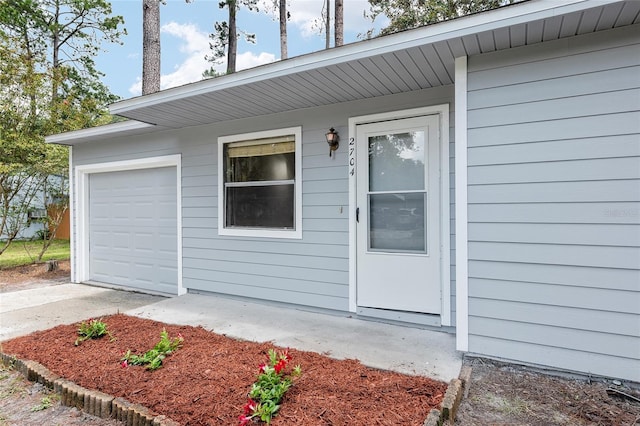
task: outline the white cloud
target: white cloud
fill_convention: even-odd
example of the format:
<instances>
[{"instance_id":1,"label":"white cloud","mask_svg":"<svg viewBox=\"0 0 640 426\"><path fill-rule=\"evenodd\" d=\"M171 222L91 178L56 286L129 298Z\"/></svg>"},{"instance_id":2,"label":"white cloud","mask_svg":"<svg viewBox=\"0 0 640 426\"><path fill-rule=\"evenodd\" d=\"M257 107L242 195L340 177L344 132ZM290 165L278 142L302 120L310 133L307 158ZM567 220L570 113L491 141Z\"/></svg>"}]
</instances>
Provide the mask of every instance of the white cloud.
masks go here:
<instances>
[{"instance_id":1,"label":"white cloud","mask_svg":"<svg viewBox=\"0 0 640 426\"><path fill-rule=\"evenodd\" d=\"M199 29L198 25L190 24L180 24L173 21L161 27L161 33L181 40L179 51L186 56L181 63L176 64L172 73L161 75L161 90L201 80L203 71L210 68L211 63L205 60L205 55L210 54L208 33ZM275 54L262 52L257 55L251 52L237 54L237 70L245 69L275 61ZM129 92L135 95L140 95L142 86L140 76L130 88ZM216 70L223 72L226 68L226 62L215 66Z\"/></svg>"},{"instance_id":2,"label":"white cloud","mask_svg":"<svg viewBox=\"0 0 640 426\"><path fill-rule=\"evenodd\" d=\"M289 0L288 5L288 10L290 14L290 23L298 28L302 36L306 38L318 35L323 27L322 15L325 3L325 0ZM364 12L369 10L369 4L367 0L346 0L344 3L344 32L364 33L374 26L369 19L364 17ZM260 10L273 10L273 0L262 0L260 3ZM332 2L331 19L333 20L334 9L333 8L334 2Z\"/></svg>"}]
</instances>

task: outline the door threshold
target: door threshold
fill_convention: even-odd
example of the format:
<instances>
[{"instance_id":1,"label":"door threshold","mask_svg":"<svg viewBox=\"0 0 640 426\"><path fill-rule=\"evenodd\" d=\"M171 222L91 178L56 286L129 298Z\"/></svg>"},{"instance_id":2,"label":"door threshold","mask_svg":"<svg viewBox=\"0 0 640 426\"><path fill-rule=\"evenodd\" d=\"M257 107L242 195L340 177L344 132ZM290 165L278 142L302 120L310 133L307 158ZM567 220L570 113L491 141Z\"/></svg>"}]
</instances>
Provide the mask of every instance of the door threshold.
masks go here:
<instances>
[{"instance_id":1,"label":"door threshold","mask_svg":"<svg viewBox=\"0 0 640 426\"><path fill-rule=\"evenodd\" d=\"M383 320L433 327L441 327L441 315L414 312L400 311L387 309L364 307L358 306L356 312L359 316L373 318Z\"/></svg>"}]
</instances>

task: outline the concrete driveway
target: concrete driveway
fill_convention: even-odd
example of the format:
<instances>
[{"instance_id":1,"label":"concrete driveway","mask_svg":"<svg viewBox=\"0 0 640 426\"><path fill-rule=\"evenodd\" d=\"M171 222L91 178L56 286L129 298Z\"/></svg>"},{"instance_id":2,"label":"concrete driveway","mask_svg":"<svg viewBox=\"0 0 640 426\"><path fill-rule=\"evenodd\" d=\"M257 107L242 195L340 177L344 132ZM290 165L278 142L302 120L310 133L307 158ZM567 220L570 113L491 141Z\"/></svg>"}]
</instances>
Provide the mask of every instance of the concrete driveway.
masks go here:
<instances>
[{"instance_id":1,"label":"concrete driveway","mask_svg":"<svg viewBox=\"0 0 640 426\"><path fill-rule=\"evenodd\" d=\"M455 350L455 336L450 334L353 318L348 314L334 315L309 311L294 307L240 300L213 295L191 294L169 298L77 284L60 284L0 294L0 341L58 325L77 322L93 317L122 313L174 324L200 326L220 334L251 341L270 341L277 345L321 353L339 359L348 358L359 359L364 365L411 374L424 375L447 382L459 376L463 356Z\"/></svg>"}]
</instances>

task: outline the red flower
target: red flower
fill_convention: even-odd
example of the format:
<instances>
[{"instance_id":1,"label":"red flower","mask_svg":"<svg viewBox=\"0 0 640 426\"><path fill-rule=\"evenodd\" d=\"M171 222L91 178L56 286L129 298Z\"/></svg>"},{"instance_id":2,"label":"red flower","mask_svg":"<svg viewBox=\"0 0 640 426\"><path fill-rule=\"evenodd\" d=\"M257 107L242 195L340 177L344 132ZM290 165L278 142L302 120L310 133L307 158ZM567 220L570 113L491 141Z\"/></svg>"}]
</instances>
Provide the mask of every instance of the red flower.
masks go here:
<instances>
[{"instance_id":1,"label":"red flower","mask_svg":"<svg viewBox=\"0 0 640 426\"><path fill-rule=\"evenodd\" d=\"M261 363L259 366L259 371L260 373L264 373L266 371L267 365L265 363Z\"/></svg>"},{"instance_id":2,"label":"red flower","mask_svg":"<svg viewBox=\"0 0 640 426\"><path fill-rule=\"evenodd\" d=\"M128 366L128 362L126 359L122 361L121 366L123 368L127 368Z\"/></svg>"},{"instance_id":3,"label":"red flower","mask_svg":"<svg viewBox=\"0 0 640 426\"><path fill-rule=\"evenodd\" d=\"M250 398L243 408L244 410L244 415L253 414L255 411L257 407L257 403L251 399Z\"/></svg>"},{"instance_id":4,"label":"red flower","mask_svg":"<svg viewBox=\"0 0 640 426\"><path fill-rule=\"evenodd\" d=\"M287 362L292 360L292 358L289 353L289 348L287 348L287 349L284 353L284 358Z\"/></svg>"},{"instance_id":5,"label":"red flower","mask_svg":"<svg viewBox=\"0 0 640 426\"><path fill-rule=\"evenodd\" d=\"M251 417L247 417L246 415L241 415L240 417L239 415L240 426L246 426L249 422L251 419Z\"/></svg>"},{"instance_id":6,"label":"red flower","mask_svg":"<svg viewBox=\"0 0 640 426\"><path fill-rule=\"evenodd\" d=\"M276 365L274 367L275 372L278 374L285 368L287 361L284 359L280 359Z\"/></svg>"}]
</instances>

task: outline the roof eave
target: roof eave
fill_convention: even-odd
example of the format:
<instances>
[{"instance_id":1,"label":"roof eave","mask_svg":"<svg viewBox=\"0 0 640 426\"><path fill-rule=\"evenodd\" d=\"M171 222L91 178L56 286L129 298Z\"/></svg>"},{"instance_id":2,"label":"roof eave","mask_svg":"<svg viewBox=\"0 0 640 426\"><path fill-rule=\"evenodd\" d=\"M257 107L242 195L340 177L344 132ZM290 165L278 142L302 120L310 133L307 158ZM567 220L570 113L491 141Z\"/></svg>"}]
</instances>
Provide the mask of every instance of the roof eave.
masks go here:
<instances>
[{"instance_id":1,"label":"roof eave","mask_svg":"<svg viewBox=\"0 0 640 426\"><path fill-rule=\"evenodd\" d=\"M124 115L128 112L142 108L253 83L312 69L322 68L351 60L456 38L504 27L579 11L594 7L618 2L620 0L532 0L508 7L501 8L386 36L321 51L241 71L232 74L188 84L147 95L116 102L109 107L111 114Z\"/></svg>"}]
</instances>

